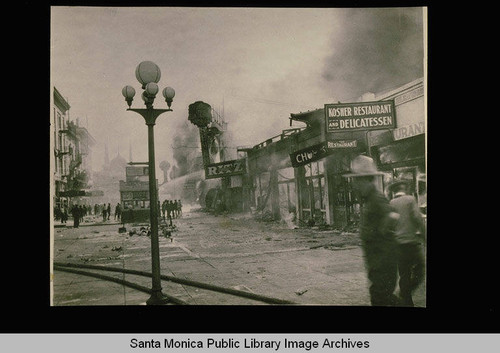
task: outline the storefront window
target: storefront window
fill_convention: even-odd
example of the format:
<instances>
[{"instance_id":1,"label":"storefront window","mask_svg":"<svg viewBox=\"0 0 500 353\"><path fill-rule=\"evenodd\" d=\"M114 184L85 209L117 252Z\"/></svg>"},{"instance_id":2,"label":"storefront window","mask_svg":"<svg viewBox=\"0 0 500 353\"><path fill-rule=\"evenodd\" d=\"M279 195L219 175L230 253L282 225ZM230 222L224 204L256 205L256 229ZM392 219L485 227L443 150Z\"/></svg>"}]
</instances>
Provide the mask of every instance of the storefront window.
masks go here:
<instances>
[{"instance_id":1,"label":"storefront window","mask_svg":"<svg viewBox=\"0 0 500 353\"><path fill-rule=\"evenodd\" d=\"M308 209L308 211L311 207L310 187L310 181L308 180L307 179L303 185L301 195L301 205L303 209Z\"/></svg>"},{"instance_id":2,"label":"storefront window","mask_svg":"<svg viewBox=\"0 0 500 353\"><path fill-rule=\"evenodd\" d=\"M268 193L270 192L269 187L270 178L270 174L269 172L266 172L259 174L256 179L256 195L255 193L257 208L261 209L265 206L264 203L266 199Z\"/></svg>"},{"instance_id":3,"label":"storefront window","mask_svg":"<svg viewBox=\"0 0 500 353\"><path fill-rule=\"evenodd\" d=\"M408 161L425 157L425 144L424 135L414 137L394 142L393 144L386 146L382 146L378 148L378 158L380 164L388 164Z\"/></svg>"},{"instance_id":4,"label":"storefront window","mask_svg":"<svg viewBox=\"0 0 500 353\"><path fill-rule=\"evenodd\" d=\"M305 175L306 177L310 177L312 174L311 169L312 171L311 164L308 164L304 166L305 170Z\"/></svg>"},{"instance_id":5,"label":"storefront window","mask_svg":"<svg viewBox=\"0 0 500 353\"><path fill-rule=\"evenodd\" d=\"M306 222L310 220L313 220L315 224L320 224L325 222L326 218L326 209L327 191L325 186L324 167L323 161L313 162L304 166L304 179L301 183L301 189L300 200L302 211L302 219Z\"/></svg>"},{"instance_id":6,"label":"storefront window","mask_svg":"<svg viewBox=\"0 0 500 353\"><path fill-rule=\"evenodd\" d=\"M278 170L278 180L279 198L280 210L281 214L286 216L290 213L296 213L295 196L295 188L294 169L291 167Z\"/></svg>"},{"instance_id":7,"label":"storefront window","mask_svg":"<svg viewBox=\"0 0 500 353\"><path fill-rule=\"evenodd\" d=\"M286 168L278 170L278 182L294 180L294 171L293 167L289 167L291 168Z\"/></svg>"},{"instance_id":8,"label":"storefront window","mask_svg":"<svg viewBox=\"0 0 500 353\"><path fill-rule=\"evenodd\" d=\"M327 188L326 190L325 182L325 178L321 178L320 180L321 196L321 209L326 211Z\"/></svg>"}]
</instances>

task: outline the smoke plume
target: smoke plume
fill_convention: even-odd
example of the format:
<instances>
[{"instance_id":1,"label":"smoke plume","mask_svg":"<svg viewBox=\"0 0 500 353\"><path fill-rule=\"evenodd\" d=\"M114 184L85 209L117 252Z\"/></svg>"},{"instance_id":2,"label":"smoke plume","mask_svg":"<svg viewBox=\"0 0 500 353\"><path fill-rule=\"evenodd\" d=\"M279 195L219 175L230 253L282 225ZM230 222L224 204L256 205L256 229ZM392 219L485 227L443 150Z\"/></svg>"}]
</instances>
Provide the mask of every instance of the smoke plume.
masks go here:
<instances>
[{"instance_id":1,"label":"smoke plume","mask_svg":"<svg viewBox=\"0 0 500 353\"><path fill-rule=\"evenodd\" d=\"M325 85L338 100L352 100L367 92L379 92L405 84L423 76L423 17L421 8L371 8L359 9L344 9L343 22L339 24L340 31L336 34L333 43L332 54L326 61L323 73Z\"/></svg>"}]
</instances>

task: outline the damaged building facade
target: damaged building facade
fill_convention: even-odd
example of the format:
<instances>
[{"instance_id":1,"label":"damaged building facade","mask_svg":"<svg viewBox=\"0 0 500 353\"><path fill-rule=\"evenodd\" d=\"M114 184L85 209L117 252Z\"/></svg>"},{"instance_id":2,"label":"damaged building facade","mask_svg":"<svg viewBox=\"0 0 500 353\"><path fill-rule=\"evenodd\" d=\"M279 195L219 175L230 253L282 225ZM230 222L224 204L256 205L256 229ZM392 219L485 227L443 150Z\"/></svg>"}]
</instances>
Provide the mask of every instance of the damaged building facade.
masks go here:
<instances>
[{"instance_id":1,"label":"damaged building facade","mask_svg":"<svg viewBox=\"0 0 500 353\"><path fill-rule=\"evenodd\" d=\"M305 123L305 127L291 128L250 148L239 150L247 153L247 173L244 186L248 191L250 206L258 211L265 212L276 220L284 220L300 226L325 224L341 228L357 221L359 216L359 203L352 191L351 180L342 176L350 171L350 161L359 154L371 155L384 175L380 182L383 189L394 179L408 179L411 183L412 192L423 210L426 206L426 122L424 94L424 83L422 78L387 92L364 94L356 103L336 104L325 104L324 108L290 115L290 124L295 121Z\"/></svg>"}]
</instances>

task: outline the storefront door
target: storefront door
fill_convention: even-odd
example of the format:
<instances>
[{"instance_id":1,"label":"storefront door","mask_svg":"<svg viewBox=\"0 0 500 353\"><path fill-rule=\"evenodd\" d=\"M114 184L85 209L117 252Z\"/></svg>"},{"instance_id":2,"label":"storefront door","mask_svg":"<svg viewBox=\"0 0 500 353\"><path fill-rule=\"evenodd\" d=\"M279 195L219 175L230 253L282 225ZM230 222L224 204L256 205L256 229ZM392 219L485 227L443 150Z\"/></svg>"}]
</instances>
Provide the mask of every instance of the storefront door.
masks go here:
<instances>
[{"instance_id":1,"label":"storefront door","mask_svg":"<svg viewBox=\"0 0 500 353\"><path fill-rule=\"evenodd\" d=\"M304 180L301 184L301 195L300 199L301 205L301 220L307 224L322 224L326 223L326 215L327 193L325 182L324 168L323 161L318 161L307 164L303 167L305 170Z\"/></svg>"}]
</instances>

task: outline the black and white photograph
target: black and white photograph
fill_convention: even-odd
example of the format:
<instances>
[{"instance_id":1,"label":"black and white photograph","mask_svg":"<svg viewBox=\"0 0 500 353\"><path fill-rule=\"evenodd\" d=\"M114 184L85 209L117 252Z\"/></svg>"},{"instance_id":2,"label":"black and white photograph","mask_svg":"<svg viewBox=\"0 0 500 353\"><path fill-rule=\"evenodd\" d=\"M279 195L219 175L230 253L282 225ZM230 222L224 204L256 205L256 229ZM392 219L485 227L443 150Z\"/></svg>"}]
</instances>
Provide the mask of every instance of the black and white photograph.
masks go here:
<instances>
[{"instance_id":1,"label":"black and white photograph","mask_svg":"<svg viewBox=\"0 0 500 353\"><path fill-rule=\"evenodd\" d=\"M436 234L427 233L428 119L427 71L427 7L348 7L314 8L300 7L50 6L50 307L155 306L214 306L395 307L425 310L433 290L427 286L428 240Z\"/></svg>"}]
</instances>

